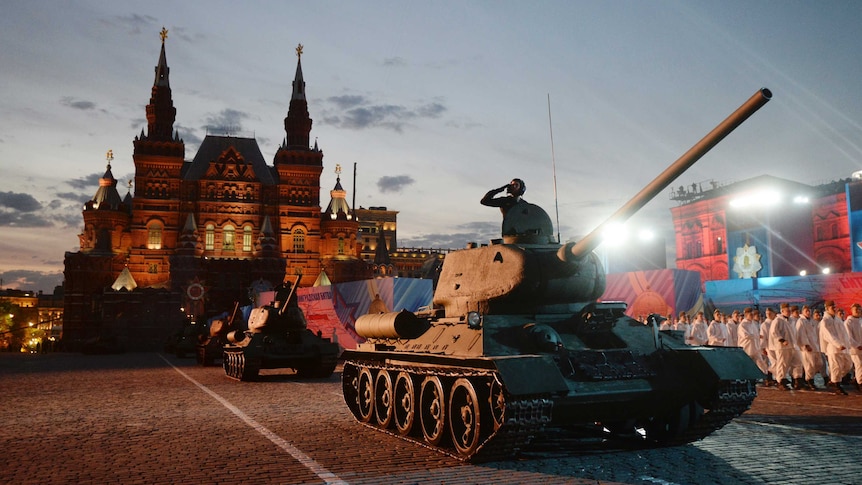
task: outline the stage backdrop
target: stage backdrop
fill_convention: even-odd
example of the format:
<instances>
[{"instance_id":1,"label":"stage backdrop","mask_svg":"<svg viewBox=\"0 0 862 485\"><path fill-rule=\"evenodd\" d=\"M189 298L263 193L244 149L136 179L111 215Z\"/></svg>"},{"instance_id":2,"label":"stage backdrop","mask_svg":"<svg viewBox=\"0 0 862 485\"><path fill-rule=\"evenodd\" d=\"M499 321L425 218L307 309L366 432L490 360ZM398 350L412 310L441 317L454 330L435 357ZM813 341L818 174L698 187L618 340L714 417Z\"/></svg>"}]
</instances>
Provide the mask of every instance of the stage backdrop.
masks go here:
<instances>
[{"instance_id":1,"label":"stage backdrop","mask_svg":"<svg viewBox=\"0 0 862 485\"><path fill-rule=\"evenodd\" d=\"M817 305L828 299L835 300L838 307L848 311L851 304L855 302L862 303L862 273L844 273L840 274L776 277L770 277L754 279L740 279L720 281L707 281L705 287L706 303L724 311L743 308L747 306L763 308L770 306L777 308L781 303Z\"/></svg>"},{"instance_id":2,"label":"stage backdrop","mask_svg":"<svg viewBox=\"0 0 862 485\"><path fill-rule=\"evenodd\" d=\"M665 316L670 313L676 315L680 311L684 311L690 314L699 310L702 305L700 274L695 271L672 269L655 270L608 274L606 289L600 300L605 301L625 301L628 305L626 314L634 318L645 316L651 313L655 313Z\"/></svg>"},{"instance_id":3,"label":"stage backdrop","mask_svg":"<svg viewBox=\"0 0 862 485\"><path fill-rule=\"evenodd\" d=\"M358 317L367 313L396 312L404 309L414 312L421 307L431 305L433 293L431 280L407 278L390 278L374 279L317 287L300 288L298 292L299 304L306 316L309 328L315 332L320 331L323 337L330 337L334 335L342 347L351 349L364 340L355 333L355 322Z\"/></svg>"}]
</instances>

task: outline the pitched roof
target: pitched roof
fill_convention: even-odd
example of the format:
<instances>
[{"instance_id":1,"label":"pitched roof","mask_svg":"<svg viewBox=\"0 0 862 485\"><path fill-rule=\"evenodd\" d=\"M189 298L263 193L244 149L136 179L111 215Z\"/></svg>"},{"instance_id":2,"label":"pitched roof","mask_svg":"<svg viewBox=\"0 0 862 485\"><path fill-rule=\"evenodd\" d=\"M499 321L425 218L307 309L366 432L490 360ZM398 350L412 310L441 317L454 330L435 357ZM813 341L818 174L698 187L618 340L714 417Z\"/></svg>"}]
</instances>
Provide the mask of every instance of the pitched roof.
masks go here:
<instances>
[{"instance_id":1,"label":"pitched roof","mask_svg":"<svg viewBox=\"0 0 862 485\"><path fill-rule=\"evenodd\" d=\"M212 161L216 160L228 149L232 147L242 156L246 163L250 164L259 181L266 185L274 185L276 182L261 152L256 139L237 137L212 135L208 134L201 144L191 164L185 171L183 178L187 180L201 180L205 175Z\"/></svg>"}]
</instances>

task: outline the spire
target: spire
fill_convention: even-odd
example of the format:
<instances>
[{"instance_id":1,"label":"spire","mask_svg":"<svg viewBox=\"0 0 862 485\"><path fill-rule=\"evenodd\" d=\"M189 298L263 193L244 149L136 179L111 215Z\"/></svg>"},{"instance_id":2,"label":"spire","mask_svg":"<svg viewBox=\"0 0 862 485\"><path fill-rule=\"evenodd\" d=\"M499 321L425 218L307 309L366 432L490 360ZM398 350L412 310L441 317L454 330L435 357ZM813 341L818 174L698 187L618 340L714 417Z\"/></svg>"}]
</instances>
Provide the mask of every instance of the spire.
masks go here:
<instances>
[{"instance_id":1,"label":"spire","mask_svg":"<svg viewBox=\"0 0 862 485\"><path fill-rule=\"evenodd\" d=\"M111 149L106 154L107 163L106 172L99 181L99 187L93 199L87 204L94 209L111 209L116 210L120 208L122 200L117 190L117 181L114 177L111 170L111 162L114 157Z\"/></svg>"},{"instance_id":2,"label":"spire","mask_svg":"<svg viewBox=\"0 0 862 485\"><path fill-rule=\"evenodd\" d=\"M296 49L297 58L297 66L289 108L287 116L284 120L284 124L287 137L287 148L292 149L299 149L309 150L309 143L312 121L309 115L301 64L301 56L303 52L303 47L300 43Z\"/></svg>"},{"instance_id":3,"label":"spire","mask_svg":"<svg viewBox=\"0 0 862 485\"><path fill-rule=\"evenodd\" d=\"M155 69L155 77L154 86L162 86L169 87L169 67L167 66L165 50L165 41L167 37L167 29L163 28L160 33L160 35L162 42L160 56L158 64Z\"/></svg>"},{"instance_id":4,"label":"spire","mask_svg":"<svg viewBox=\"0 0 862 485\"><path fill-rule=\"evenodd\" d=\"M260 256L275 256L277 253L277 240L268 214L264 218L258 240L257 247Z\"/></svg>"},{"instance_id":5,"label":"spire","mask_svg":"<svg viewBox=\"0 0 862 485\"><path fill-rule=\"evenodd\" d=\"M197 225L193 213L188 213L185 223L179 235L177 247L177 255L196 255L201 249L198 239L199 234L197 230Z\"/></svg>"},{"instance_id":6,"label":"spire","mask_svg":"<svg viewBox=\"0 0 862 485\"><path fill-rule=\"evenodd\" d=\"M299 44L296 49L296 53L298 58L295 78L292 84L293 88L291 100L299 100L306 101L305 92L305 84L302 73L301 64L301 56L303 52L303 48L302 44Z\"/></svg>"},{"instance_id":7,"label":"spire","mask_svg":"<svg viewBox=\"0 0 862 485\"><path fill-rule=\"evenodd\" d=\"M391 265L391 261L388 250L384 232L381 225L378 230L378 236L377 245L375 250L374 263L376 265Z\"/></svg>"},{"instance_id":8,"label":"spire","mask_svg":"<svg viewBox=\"0 0 862 485\"><path fill-rule=\"evenodd\" d=\"M340 178L341 168L340 164L336 164L335 172L337 175L337 181L334 189L330 191L331 200L327 208L323 214L323 219L340 220L351 220L352 216L346 198L346 192L343 188L340 182Z\"/></svg>"},{"instance_id":9,"label":"spire","mask_svg":"<svg viewBox=\"0 0 862 485\"><path fill-rule=\"evenodd\" d=\"M155 68L155 78L151 93L150 103L146 107L146 114L148 125L146 138L152 141L173 141L174 130L173 126L176 116L176 109L173 105L169 80L169 68L166 61L165 46L168 31L163 27L160 33L162 44L158 64Z\"/></svg>"}]
</instances>

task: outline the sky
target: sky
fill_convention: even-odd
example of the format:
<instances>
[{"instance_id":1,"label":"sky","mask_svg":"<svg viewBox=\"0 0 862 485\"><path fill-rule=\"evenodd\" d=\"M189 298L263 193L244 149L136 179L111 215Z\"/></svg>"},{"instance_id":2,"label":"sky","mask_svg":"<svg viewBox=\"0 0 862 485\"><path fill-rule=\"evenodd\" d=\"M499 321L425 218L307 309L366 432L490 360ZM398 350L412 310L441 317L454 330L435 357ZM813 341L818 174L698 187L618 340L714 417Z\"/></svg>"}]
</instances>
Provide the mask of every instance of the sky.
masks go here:
<instances>
[{"instance_id":1,"label":"sky","mask_svg":"<svg viewBox=\"0 0 862 485\"><path fill-rule=\"evenodd\" d=\"M862 2L854 1L492 1L195 1L169 2L4 0L0 26L0 272L3 287L50 292L62 282L64 253L77 251L84 203L95 195L110 150L121 197L133 177L132 140L143 128L161 42L159 30L167 28L166 52L178 128L190 161L208 130L255 136L269 164L282 138L296 64L296 45L303 44L302 66L313 125L311 134L324 153L321 206L326 208L339 164L349 201L363 207L382 206L398 211L398 247L454 248L499 237L500 211L477 203L484 193L517 177L526 180L525 199L546 209L564 240L575 240L592 230L763 86L774 93L771 101L674 182L674 186L713 181L724 184L766 174L812 185L848 177L862 167L861 28ZM651 228L674 244L669 188L628 221L630 228Z\"/></svg>"}]
</instances>

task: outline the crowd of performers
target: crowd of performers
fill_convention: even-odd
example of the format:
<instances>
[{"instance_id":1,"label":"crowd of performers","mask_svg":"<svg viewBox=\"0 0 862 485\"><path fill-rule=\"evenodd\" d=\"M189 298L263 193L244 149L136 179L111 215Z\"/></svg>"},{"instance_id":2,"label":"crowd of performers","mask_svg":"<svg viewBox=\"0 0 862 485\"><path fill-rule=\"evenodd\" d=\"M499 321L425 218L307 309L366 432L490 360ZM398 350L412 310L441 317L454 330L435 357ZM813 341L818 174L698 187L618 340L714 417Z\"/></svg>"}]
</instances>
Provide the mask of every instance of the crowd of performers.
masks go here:
<instances>
[{"instance_id":1,"label":"crowd of performers","mask_svg":"<svg viewBox=\"0 0 862 485\"><path fill-rule=\"evenodd\" d=\"M831 300L827 300L822 311L806 305L801 307L782 303L777 313L774 307L767 307L764 312L748 307L741 311L735 309L728 315L716 309L712 321L707 322L703 311L699 312L691 321L684 311L675 320L672 315L661 323L660 330L676 330L684 332L685 340L689 345L734 346L742 348L766 376L764 385L777 387L782 390L797 389L819 390L824 387L839 395L848 395L842 385L854 384L857 390L862 391L862 305L855 303L850 306L849 316ZM823 386L814 385L818 373L823 379Z\"/></svg>"}]
</instances>

